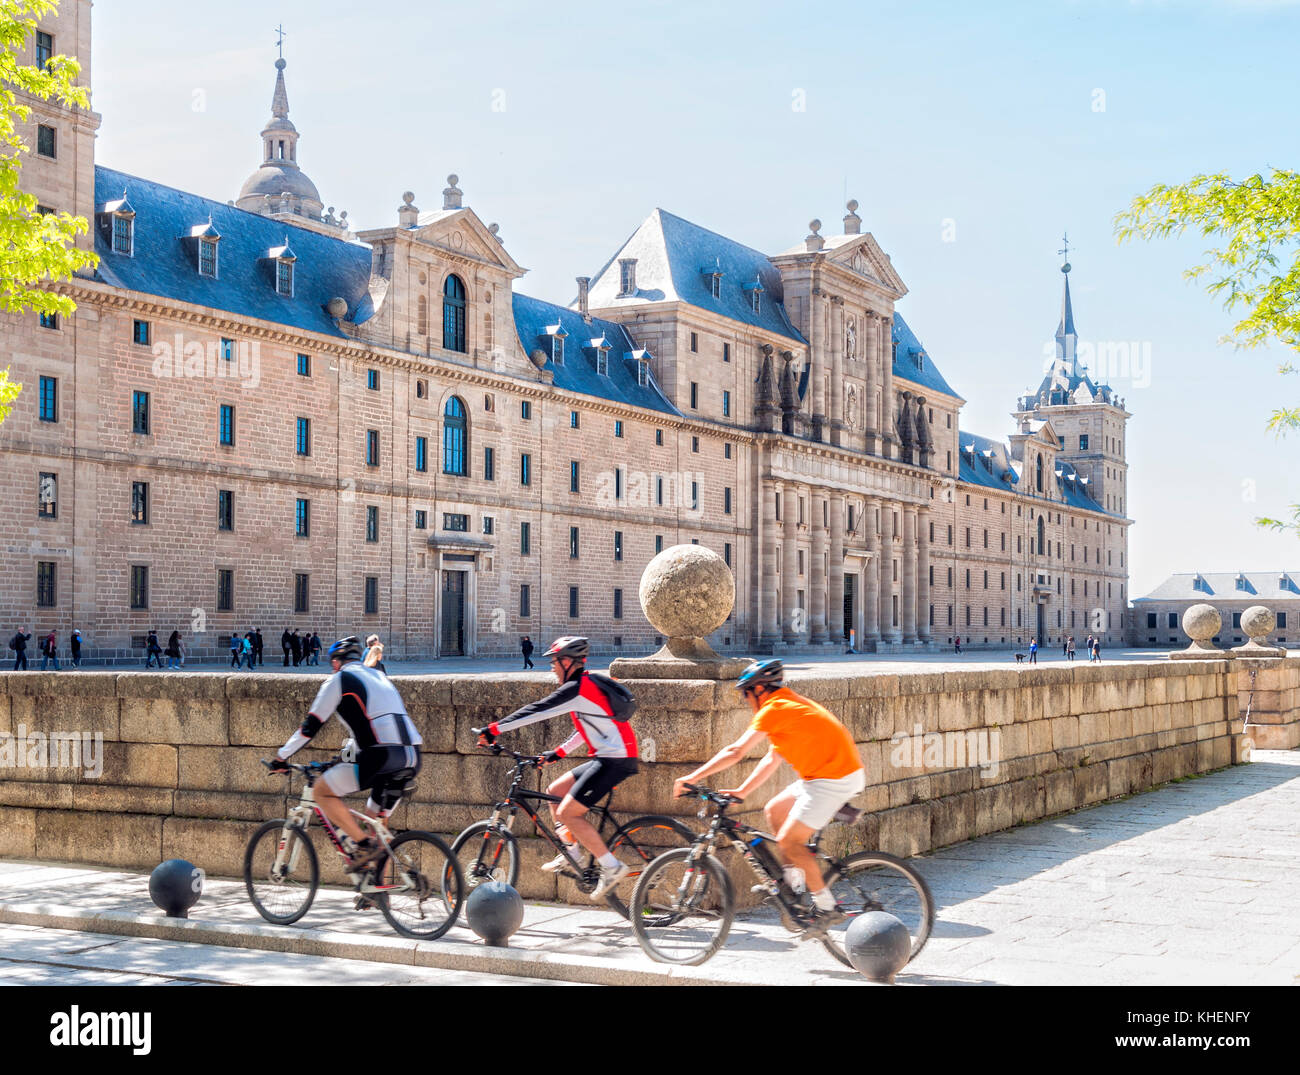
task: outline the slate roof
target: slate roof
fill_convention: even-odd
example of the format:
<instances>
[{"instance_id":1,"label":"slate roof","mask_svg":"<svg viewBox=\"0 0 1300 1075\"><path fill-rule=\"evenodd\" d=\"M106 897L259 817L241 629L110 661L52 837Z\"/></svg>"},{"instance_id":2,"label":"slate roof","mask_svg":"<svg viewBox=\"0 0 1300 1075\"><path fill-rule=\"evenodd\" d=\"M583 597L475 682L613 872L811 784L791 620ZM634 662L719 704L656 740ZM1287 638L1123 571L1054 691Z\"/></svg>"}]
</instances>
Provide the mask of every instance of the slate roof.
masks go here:
<instances>
[{"instance_id":1,"label":"slate roof","mask_svg":"<svg viewBox=\"0 0 1300 1075\"><path fill-rule=\"evenodd\" d=\"M114 253L104 230L95 223L95 248L101 260L95 277L113 286L327 335L343 336L323 308L336 295L348 301L349 318L364 322L371 310L368 292L372 251L366 246L290 225L219 202L96 165L96 207L126 196L135 212L133 257ZM196 240L188 239L197 225L206 225L209 219L220 236L218 278L198 275ZM287 238L296 256L293 297L280 296L275 289L273 265L263 260L271 249L285 244Z\"/></svg>"},{"instance_id":2,"label":"slate roof","mask_svg":"<svg viewBox=\"0 0 1300 1075\"><path fill-rule=\"evenodd\" d=\"M964 401L949 385L932 360L929 354L901 315L895 310L893 317L892 338L898 344L893 361L893 375ZM924 351L924 359L918 366L917 355Z\"/></svg>"},{"instance_id":3,"label":"slate roof","mask_svg":"<svg viewBox=\"0 0 1300 1075\"><path fill-rule=\"evenodd\" d=\"M550 346L544 340L550 327L559 324L566 335L563 364L557 367L549 356L544 368L553 372L555 387L590 396L675 415L681 414L666 398L652 379L646 386L639 385L634 360L627 358L635 349L635 343L620 324L593 317L589 325L576 310L515 293L512 297L515 327L526 356L541 346L550 356ZM596 373L596 357L589 341L602 337L611 345L608 354L608 377Z\"/></svg>"},{"instance_id":4,"label":"slate roof","mask_svg":"<svg viewBox=\"0 0 1300 1075\"><path fill-rule=\"evenodd\" d=\"M1028 491L1019 489L1020 467L1011 457L1009 449L1004 442L964 431L959 431L959 481L1005 492ZM1055 476L1062 503L1068 506L1109 515L1088 493L1088 484L1070 462L1057 458Z\"/></svg>"},{"instance_id":5,"label":"slate roof","mask_svg":"<svg viewBox=\"0 0 1300 1075\"><path fill-rule=\"evenodd\" d=\"M1253 571L1248 573L1234 572L1206 573L1181 573L1172 575L1145 596L1134 599L1134 603L1149 601L1207 600L1211 599L1271 601L1300 599L1300 571ZM1238 578L1244 579L1245 588L1238 588ZM1197 580L1201 580L1201 585L1196 585Z\"/></svg>"},{"instance_id":6,"label":"slate roof","mask_svg":"<svg viewBox=\"0 0 1300 1075\"><path fill-rule=\"evenodd\" d=\"M661 209L656 208L592 279L588 303L595 309L678 300L806 345L805 339L787 318L783 304L783 288L780 274L764 254ZM620 298L620 259L637 258L635 295ZM720 296L714 299L706 272L716 270L722 273ZM763 291L758 314L753 313L751 290L756 280L761 281Z\"/></svg>"}]
</instances>

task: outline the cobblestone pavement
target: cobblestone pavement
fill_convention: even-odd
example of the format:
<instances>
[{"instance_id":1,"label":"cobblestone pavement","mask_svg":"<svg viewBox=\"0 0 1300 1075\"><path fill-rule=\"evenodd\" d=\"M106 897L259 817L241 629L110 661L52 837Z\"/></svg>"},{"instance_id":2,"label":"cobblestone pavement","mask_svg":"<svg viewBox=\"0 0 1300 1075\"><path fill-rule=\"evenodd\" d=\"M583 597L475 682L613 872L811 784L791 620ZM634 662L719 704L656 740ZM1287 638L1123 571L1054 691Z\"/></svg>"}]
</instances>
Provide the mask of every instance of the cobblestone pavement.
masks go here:
<instances>
[{"instance_id":1,"label":"cobblestone pavement","mask_svg":"<svg viewBox=\"0 0 1300 1075\"><path fill-rule=\"evenodd\" d=\"M914 860L929 882L939 907L932 939L920 956L897 977L900 984L1014 984L1251 985L1300 983L1300 824L1300 752L1259 751L1254 762L944 849ZM0 876L0 982L43 981L56 974L117 975L117 980L190 979L233 982L253 967L257 981L272 980L297 960L349 954L357 980L412 981L416 972L469 975L437 981L487 980L484 974L612 983L683 980L643 955L623 920L606 909L530 903L510 951L486 950L462 924L440 941L420 944L395 937L382 920L352 912L346 893L325 891L298 927L271 927L255 916L239 882L211 880L194 917L161 942L119 935L155 929L164 921L148 902L145 876L79 867L3 862ZM688 980L764 984L855 984L863 981L814 944L799 944L769 913L749 912L736 923L724 949ZM223 933L224 943L246 945L227 954L211 945L180 943L204 927ZM314 956L259 950L286 940L313 948Z\"/></svg>"}]
</instances>

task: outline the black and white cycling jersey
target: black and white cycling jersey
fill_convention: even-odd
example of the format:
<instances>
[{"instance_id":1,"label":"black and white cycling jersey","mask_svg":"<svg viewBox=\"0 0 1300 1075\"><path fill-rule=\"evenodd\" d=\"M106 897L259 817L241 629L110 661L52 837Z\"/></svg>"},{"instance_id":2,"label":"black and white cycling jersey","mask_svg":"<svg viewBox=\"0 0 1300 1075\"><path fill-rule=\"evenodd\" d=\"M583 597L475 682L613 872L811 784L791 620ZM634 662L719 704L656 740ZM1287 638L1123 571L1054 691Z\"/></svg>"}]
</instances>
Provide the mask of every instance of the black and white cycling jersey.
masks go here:
<instances>
[{"instance_id":1,"label":"black and white cycling jersey","mask_svg":"<svg viewBox=\"0 0 1300 1075\"><path fill-rule=\"evenodd\" d=\"M361 751L374 747L400 746L419 747L422 739L406 712L399 693L387 675L352 660L326 679L301 726L279 751L279 758L286 759L309 742L335 712L346 725Z\"/></svg>"}]
</instances>

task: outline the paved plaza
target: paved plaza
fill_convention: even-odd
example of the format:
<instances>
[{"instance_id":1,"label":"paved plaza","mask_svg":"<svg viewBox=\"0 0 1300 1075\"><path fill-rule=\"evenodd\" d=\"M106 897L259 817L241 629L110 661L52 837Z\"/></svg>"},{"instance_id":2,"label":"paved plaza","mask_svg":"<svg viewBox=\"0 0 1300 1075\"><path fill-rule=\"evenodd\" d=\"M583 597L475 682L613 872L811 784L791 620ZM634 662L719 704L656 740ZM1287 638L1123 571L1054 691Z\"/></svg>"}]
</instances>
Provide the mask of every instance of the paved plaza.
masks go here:
<instances>
[{"instance_id":1,"label":"paved plaza","mask_svg":"<svg viewBox=\"0 0 1300 1075\"><path fill-rule=\"evenodd\" d=\"M944 849L914 859L933 889L939 912L930 944L898 978L899 984L1018 984L1247 985L1300 983L1300 872L1294 868L1300 857L1300 752L1258 751L1253 762ZM272 927L255 916L239 882L212 880L188 922L167 922L148 900L146 876L116 871L11 861L0 863L0 982L275 982L329 968L331 981L435 983L565 981L599 984L864 984L819 948L799 943L766 912L749 912L735 924L725 949L700 968L667 968L646 959L622 919L605 909L531 903L510 950L487 949L462 925L437 942L419 943L399 938L379 919L352 912L347 894L323 891L307 917L295 927Z\"/></svg>"}]
</instances>

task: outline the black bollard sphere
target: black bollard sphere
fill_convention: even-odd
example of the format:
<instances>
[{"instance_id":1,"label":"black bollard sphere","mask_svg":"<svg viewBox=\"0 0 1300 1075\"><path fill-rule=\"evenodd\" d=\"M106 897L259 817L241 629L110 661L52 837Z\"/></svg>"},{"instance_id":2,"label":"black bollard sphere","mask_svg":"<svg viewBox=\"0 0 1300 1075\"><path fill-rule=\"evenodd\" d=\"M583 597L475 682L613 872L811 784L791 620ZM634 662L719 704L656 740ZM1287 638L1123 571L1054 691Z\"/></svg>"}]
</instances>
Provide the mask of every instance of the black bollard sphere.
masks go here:
<instances>
[{"instance_id":1,"label":"black bollard sphere","mask_svg":"<svg viewBox=\"0 0 1300 1075\"><path fill-rule=\"evenodd\" d=\"M853 920L846 931L844 941L845 951L853 967L870 980L893 984L895 974L910 960L911 939L906 927L898 918L884 911L874 911L862 914Z\"/></svg>"},{"instance_id":2,"label":"black bollard sphere","mask_svg":"<svg viewBox=\"0 0 1300 1075\"><path fill-rule=\"evenodd\" d=\"M189 909L198 901L202 892L204 872L186 860L174 859L163 862L155 868L150 877L149 888L150 895L156 905L164 911L168 917L187 918Z\"/></svg>"},{"instance_id":3,"label":"black bollard sphere","mask_svg":"<svg viewBox=\"0 0 1300 1075\"><path fill-rule=\"evenodd\" d=\"M524 908L523 900L515 889L505 882L491 881L476 886L467 898L465 911L469 927L491 947L508 947L507 940L519 927L523 920Z\"/></svg>"}]
</instances>

